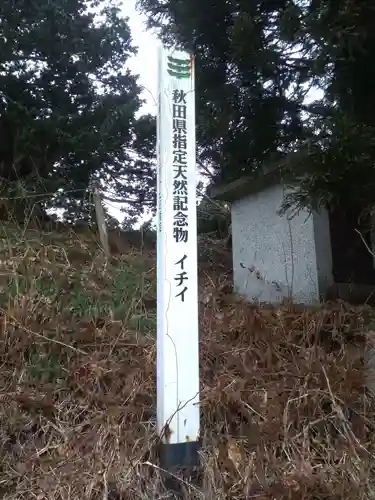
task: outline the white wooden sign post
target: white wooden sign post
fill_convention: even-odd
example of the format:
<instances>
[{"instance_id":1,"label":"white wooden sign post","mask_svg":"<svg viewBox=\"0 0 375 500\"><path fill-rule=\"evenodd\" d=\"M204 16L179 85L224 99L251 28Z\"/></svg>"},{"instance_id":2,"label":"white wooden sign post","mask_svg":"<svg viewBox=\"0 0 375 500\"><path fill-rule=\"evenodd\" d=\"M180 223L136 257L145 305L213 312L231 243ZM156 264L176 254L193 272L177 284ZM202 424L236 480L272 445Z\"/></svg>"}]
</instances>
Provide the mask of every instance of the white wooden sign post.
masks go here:
<instances>
[{"instance_id":1,"label":"white wooden sign post","mask_svg":"<svg viewBox=\"0 0 375 500\"><path fill-rule=\"evenodd\" d=\"M196 207L196 164L194 58L185 52L160 47L158 57L158 113L157 118L158 198L157 247L157 427L162 439L160 459L164 467L194 465L197 461L200 436L199 382L199 346Z\"/></svg>"}]
</instances>

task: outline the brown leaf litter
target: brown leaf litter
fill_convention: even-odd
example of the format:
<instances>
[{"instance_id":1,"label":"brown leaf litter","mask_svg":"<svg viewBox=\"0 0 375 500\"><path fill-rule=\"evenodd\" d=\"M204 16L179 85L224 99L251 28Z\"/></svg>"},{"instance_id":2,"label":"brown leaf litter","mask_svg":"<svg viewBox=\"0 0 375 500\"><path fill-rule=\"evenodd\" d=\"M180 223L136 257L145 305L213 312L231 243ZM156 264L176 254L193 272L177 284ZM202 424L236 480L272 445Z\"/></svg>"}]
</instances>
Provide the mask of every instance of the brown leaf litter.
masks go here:
<instances>
[{"instance_id":1,"label":"brown leaf litter","mask_svg":"<svg viewBox=\"0 0 375 500\"><path fill-rule=\"evenodd\" d=\"M202 469L200 486L186 485L186 498L276 500L369 499L374 495L374 455L375 451L374 410L366 388L363 352L374 340L369 327L375 312L368 307L354 308L342 303L325 305L318 309L297 309L289 304L277 309L254 307L234 299L227 291L228 283L223 274L205 279L200 307L201 333ZM42 330L38 324L39 311L28 302L28 316L14 308L1 314L0 453L1 457L0 494L3 499L73 500L84 499L92 500L169 498L163 488L154 457L155 433L155 341L105 318L100 324L67 319L66 315L45 320Z\"/></svg>"}]
</instances>

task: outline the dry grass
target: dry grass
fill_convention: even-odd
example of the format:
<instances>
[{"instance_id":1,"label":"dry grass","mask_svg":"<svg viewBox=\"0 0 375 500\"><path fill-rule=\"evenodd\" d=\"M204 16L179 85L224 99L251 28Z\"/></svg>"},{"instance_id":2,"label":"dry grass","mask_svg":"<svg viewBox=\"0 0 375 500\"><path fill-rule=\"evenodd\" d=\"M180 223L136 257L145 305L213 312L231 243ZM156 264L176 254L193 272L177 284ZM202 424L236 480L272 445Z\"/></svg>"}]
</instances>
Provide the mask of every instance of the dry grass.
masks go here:
<instances>
[{"instance_id":1,"label":"dry grass","mask_svg":"<svg viewBox=\"0 0 375 500\"><path fill-rule=\"evenodd\" d=\"M0 376L0 497L5 500L96 500L169 498L163 487L154 457L155 433L155 298L153 261L139 256L130 256L107 268L92 243L70 239L59 241L28 237L17 242L8 235L3 241L1 272L4 289L1 313ZM318 310L296 310L287 305L277 310L255 308L234 300L227 291L228 284L223 274L202 278L201 329L202 426L203 441L202 464L199 484L183 483L186 498L215 499L375 499L373 480L375 444L373 408L364 389L363 346L372 342L371 324L375 313L369 308L351 308L343 304L328 305Z\"/></svg>"}]
</instances>

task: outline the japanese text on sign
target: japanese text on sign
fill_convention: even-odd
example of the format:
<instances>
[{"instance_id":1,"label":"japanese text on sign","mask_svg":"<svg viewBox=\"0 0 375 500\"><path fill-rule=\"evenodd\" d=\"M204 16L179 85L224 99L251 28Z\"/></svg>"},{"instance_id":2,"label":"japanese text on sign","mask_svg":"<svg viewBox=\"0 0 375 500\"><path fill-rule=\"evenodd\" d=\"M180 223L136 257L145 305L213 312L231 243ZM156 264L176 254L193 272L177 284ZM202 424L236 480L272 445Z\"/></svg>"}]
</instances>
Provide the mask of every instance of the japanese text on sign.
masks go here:
<instances>
[{"instance_id":1,"label":"japanese text on sign","mask_svg":"<svg viewBox=\"0 0 375 500\"><path fill-rule=\"evenodd\" d=\"M176 298L180 298L183 303L185 300L185 294L188 289L187 285L188 283L188 274L185 269L184 264L187 257L186 253L180 260L175 263L175 265L178 269L179 272L175 275L174 279L176 283L177 292Z\"/></svg>"},{"instance_id":2,"label":"japanese text on sign","mask_svg":"<svg viewBox=\"0 0 375 500\"><path fill-rule=\"evenodd\" d=\"M188 198L187 173L187 112L186 93L182 90L175 89L172 93L173 133L173 213L173 237L177 243L184 242L188 242Z\"/></svg>"}]
</instances>

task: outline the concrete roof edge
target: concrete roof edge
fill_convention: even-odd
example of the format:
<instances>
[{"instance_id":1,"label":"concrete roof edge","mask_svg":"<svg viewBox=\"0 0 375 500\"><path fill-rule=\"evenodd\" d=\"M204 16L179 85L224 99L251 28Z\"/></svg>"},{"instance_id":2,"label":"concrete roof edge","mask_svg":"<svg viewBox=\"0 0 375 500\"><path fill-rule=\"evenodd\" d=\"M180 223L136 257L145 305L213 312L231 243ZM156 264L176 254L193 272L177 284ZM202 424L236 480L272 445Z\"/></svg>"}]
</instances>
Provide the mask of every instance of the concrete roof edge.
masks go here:
<instances>
[{"instance_id":1,"label":"concrete roof edge","mask_svg":"<svg viewBox=\"0 0 375 500\"><path fill-rule=\"evenodd\" d=\"M247 196L263 190L273 185L281 182L282 178L281 167L268 172L257 175L253 177L246 176L225 184L219 184L211 188L209 195L216 200L231 202L241 199Z\"/></svg>"},{"instance_id":2,"label":"concrete roof edge","mask_svg":"<svg viewBox=\"0 0 375 500\"><path fill-rule=\"evenodd\" d=\"M233 201L238 198L239 192L246 191L246 186L250 186L252 179L247 176L235 180L229 183L223 183L212 187L210 191L210 196L216 200L227 201Z\"/></svg>"}]
</instances>

